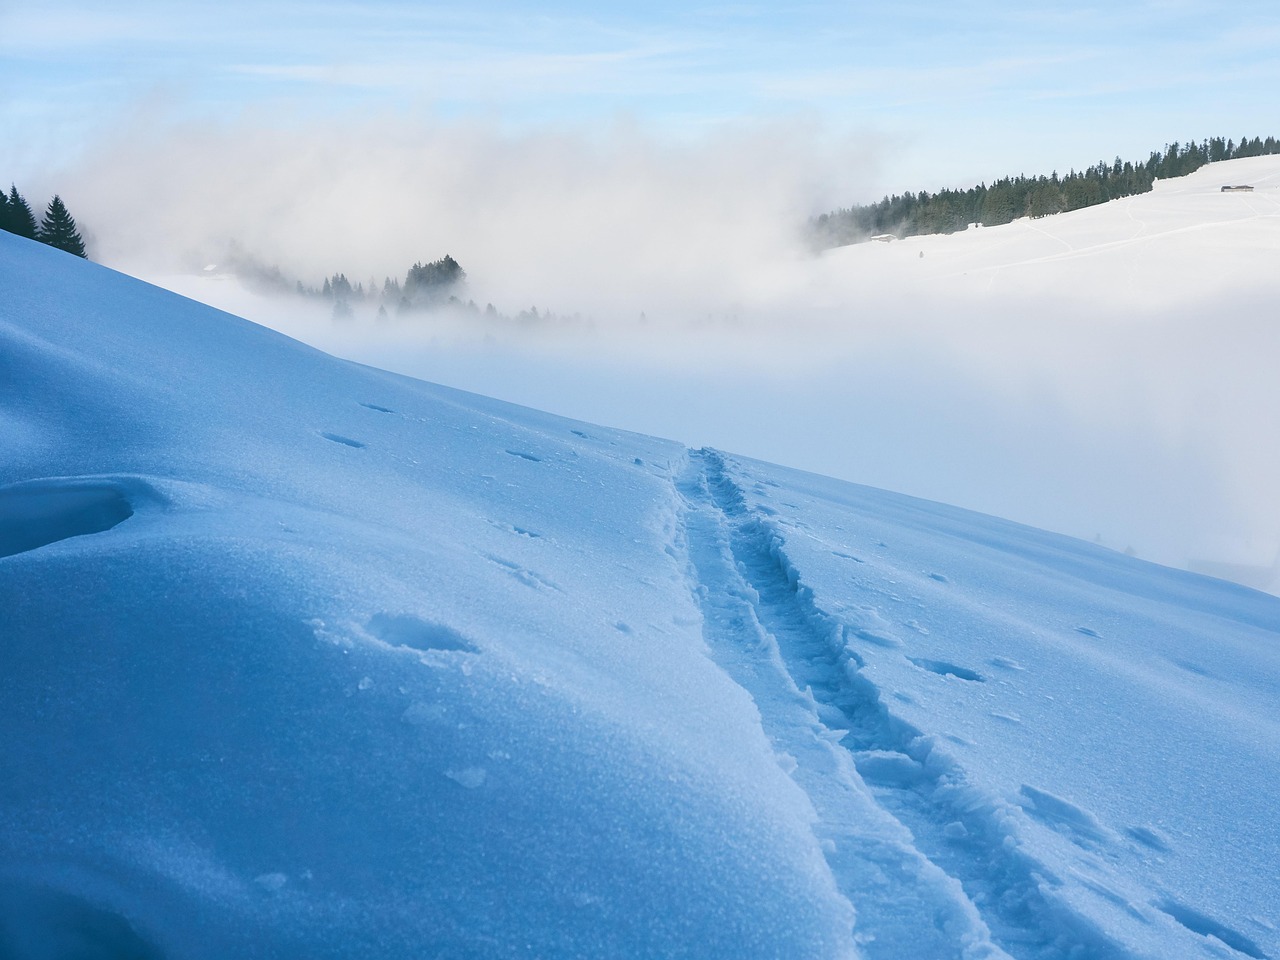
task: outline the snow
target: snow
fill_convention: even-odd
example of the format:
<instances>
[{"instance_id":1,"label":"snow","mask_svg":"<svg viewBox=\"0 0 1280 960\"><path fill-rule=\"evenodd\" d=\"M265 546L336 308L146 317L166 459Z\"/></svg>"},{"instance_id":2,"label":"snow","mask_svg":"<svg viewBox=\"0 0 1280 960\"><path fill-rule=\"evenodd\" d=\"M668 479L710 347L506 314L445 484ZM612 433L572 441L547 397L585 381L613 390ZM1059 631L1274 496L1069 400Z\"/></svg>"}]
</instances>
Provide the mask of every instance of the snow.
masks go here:
<instances>
[{"instance_id":1,"label":"snow","mask_svg":"<svg viewBox=\"0 0 1280 960\"><path fill-rule=\"evenodd\" d=\"M1280 599L987 516L705 449L568 420L336 359L279 334L38 245L0 234L0 657L0 957L318 957L1280 957L1280 818L1273 786L1280 781Z\"/></svg>"}]
</instances>

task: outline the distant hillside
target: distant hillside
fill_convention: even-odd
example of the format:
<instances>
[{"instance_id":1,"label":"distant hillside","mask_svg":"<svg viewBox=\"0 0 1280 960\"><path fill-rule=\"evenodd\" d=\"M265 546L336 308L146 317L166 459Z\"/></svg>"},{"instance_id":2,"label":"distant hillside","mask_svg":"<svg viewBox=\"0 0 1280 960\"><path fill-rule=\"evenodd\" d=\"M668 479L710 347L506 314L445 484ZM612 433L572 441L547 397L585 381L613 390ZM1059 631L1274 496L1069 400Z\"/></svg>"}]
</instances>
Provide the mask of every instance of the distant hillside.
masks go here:
<instances>
[{"instance_id":1,"label":"distant hillside","mask_svg":"<svg viewBox=\"0 0 1280 960\"><path fill-rule=\"evenodd\" d=\"M957 232L972 223L997 226L1025 216L1038 217L1082 208L1131 195L1149 192L1155 180L1182 177L1211 162L1280 153L1280 142L1272 137L1243 138L1239 143L1217 138L1184 144L1170 143L1161 151L1153 151L1145 162L1101 161L1083 171L1034 177L1019 175L961 190L944 190L931 194L926 191L889 196L874 204L852 206L818 216L810 222L811 239L818 250L861 242L876 236L906 236Z\"/></svg>"}]
</instances>

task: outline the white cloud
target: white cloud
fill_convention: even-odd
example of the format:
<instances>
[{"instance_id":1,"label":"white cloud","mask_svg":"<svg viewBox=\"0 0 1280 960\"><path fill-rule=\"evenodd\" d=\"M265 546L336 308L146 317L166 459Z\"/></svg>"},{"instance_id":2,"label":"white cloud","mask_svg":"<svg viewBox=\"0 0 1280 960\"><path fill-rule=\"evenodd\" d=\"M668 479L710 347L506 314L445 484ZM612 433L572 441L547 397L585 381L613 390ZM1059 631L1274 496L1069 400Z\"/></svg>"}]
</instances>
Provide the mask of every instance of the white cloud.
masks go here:
<instances>
[{"instance_id":1,"label":"white cloud","mask_svg":"<svg viewBox=\"0 0 1280 960\"><path fill-rule=\"evenodd\" d=\"M401 275L411 263L453 253L470 272L476 296L513 311L531 305L608 317L649 311L718 312L768 286L770 274L796 255L796 234L808 211L835 201L826 173L847 163L844 181L850 181L870 151L853 145L839 157L824 157L818 134L798 123L727 131L696 144L675 145L658 141L623 121L601 136L567 130L511 134L480 124L409 126L400 118L381 122L353 121L335 126L284 128L253 124L152 133L133 128L93 152L93 161L63 176L63 191L85 224L99 224L98 253L105 262L165 269L217 260L233 240L248 252L311 284L338 270L355 277Z\"/></svg>"}]
</instances>

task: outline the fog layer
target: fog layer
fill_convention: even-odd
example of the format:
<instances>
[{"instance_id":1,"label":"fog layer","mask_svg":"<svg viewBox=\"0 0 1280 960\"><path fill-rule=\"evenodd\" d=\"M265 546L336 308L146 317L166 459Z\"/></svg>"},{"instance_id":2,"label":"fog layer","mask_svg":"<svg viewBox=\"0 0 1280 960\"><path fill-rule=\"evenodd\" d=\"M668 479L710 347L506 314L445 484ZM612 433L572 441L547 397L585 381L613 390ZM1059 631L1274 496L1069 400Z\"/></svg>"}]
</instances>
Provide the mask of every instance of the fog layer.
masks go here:
<instances>
[{"instance_id":1,"label":"fog layer","mask_svg":"<svg viewBox=\"0 0 1280 960\"><path fill-rule=\"evenodd\" d=\"M480 126L268 130L245 126L119 138L81 168L62 173L99 259L358 360L577 417L727 450L973 508L1102 542L1174 566L1209 559L1270 568L1280 542L1274 490L1280 489L1280 389L1270 367L1280 344L1267 312L1280 284L1272 277L1280 165L1269 157L1159 185L1154 194L1037 221L811 255L800 235L807 214L867 195L892 164L867 145L832 145L802 126L721 132L675 146L622 124L603 136L561 131L509 134ZM310 285L337 271L368 284L449 252L468 270L467 297L510 314L534 305L561 318L531 324L458 316L396 315L377 323L369 310L336 324L322 302L252 296L217 266L231 246ZM1259 184L1245 202L1217 191L1223 177Z\"/></svg>"}]
</instances>

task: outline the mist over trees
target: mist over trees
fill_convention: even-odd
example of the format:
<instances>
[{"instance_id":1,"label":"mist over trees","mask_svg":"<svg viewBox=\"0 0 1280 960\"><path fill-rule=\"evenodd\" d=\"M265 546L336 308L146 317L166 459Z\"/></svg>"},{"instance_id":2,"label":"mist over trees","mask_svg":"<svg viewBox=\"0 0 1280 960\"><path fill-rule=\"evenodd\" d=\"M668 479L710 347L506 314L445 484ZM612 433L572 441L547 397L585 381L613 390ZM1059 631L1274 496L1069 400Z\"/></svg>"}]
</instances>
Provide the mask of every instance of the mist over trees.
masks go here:
<instances>
[{"instance_id":1,"label":"mist over trees","mask_svg":"<svg viewBox=\"0 0 1280 960\"><path fill-rule=\"evenodd\" d=\"M425 264L417 262L409 269L403 289L402 302L407 303L409 308L438 306L465 282L466 274L459 264L447 253L442 259Z\"/></svg>"},{"instance_id":2,"label":"mist over trees","mask_svg":"<svg viewBox=\"0 0 1280 960\"><path fill-rule=\"evenodd\" d=\"M474 299L467 298L466 272L458 261L449 254L430 262L416 262L409 268L403 281L386 275L380 283L373 275L366 280L353 280L342 271L325 277L319 287L286 277L278 267L264 264L234 242L222 261L221 268L235 275L249 287L265 294L296 296L329 304L332 318L341 321L371 316L378 321L446 314L483 321L512 324L553 323L565 322L579 324L588 320L579 314L563 315L531 306L512 315L501 312L491 302L480 308Z\"/></svg>"},{"instance_id":3,"label":"mist over trees","mask_svg":"<svg viewBox=\"0 0 1280 960\"><path fill-rule=\"evenodd\" d=\"M400 314L437 309L446 305L463 306L461 297L465 290L466 272L450 254L429 263L416 262L408 271L403 284L387 275L380 286L372 276L367 286L361 281L352 283L343 272L325 278L320 289L304 286L299 280L295 285L295 292L304 296L321 298L332 302L334 318L345 319L354 315L354 307L361 304L377 304L380 316L386 317L392 309Z\"/></svg>"},{"instance_id":4,"label":"mist over trees","mask_svg":"<svg viewBox=\"0 0 1280 960\"><path fill-rule=\"evenodd\" d=\"M1153 151L1145 162L1102 161L1082 171L1071 170L1067 175L1009 177L963 190L924 191L888 196L877 203L843 208L810 220L810 238L816 249L823 249L860 242L875 236L907 237L915 235L958 232L975 223L991 226L1008 223L1020 217L1040 217L1099 204L1114 199L1149 192L1155 180L1185 176L1211 162L1280 153L1280 143L1274 137L1234 140L1217 138L1183 144L1173 142L1160 151Z\"/></svg>"},{"instance_id":5,"label":"mist over trees","mask_svg":"<svg viewBox=\"0 0 1280 960\"><path fill-rule=\"evenodd\" d=\"M297 293L332 300L334 319L351 319L355 314L355 306L377 304L376 319L388 320L392 312L402 316L444 311L461 316L495 322L523 324L557 322L583 322L582 315L563 316L532 306L511 316L501 312L490 302L481 309L474 299L462 299L466 292L466 271L451 255L426 263L418 262L410 267L402 285L397 279L385 277L380 287L372 277L367 286L359 282L353 285L343 273L326 278L320 291L297 284Z\"/></svg>"},{"instance_id":6,"label":"mist over trees","mask_svg":"<svg viewBox=\"0 0 1280 960\"><path fill-rule=\"evenodd\" d=\"M55 195L47 206L43 219L38 223L27 200L20 193L14 184L7 195L0 191L0 229L28 239L35 240L80 257L87 259L87 252L75 220L59 196Z\"/></svg>"}]
</instances>

